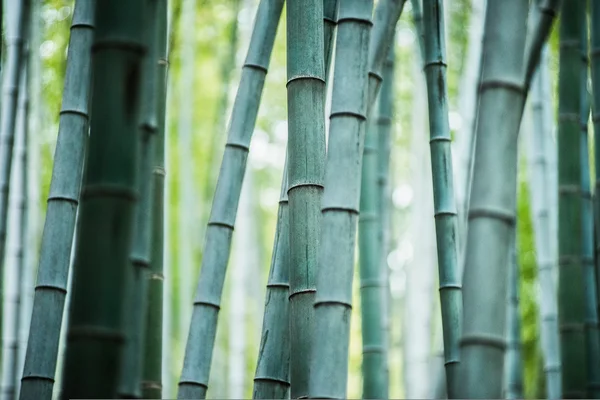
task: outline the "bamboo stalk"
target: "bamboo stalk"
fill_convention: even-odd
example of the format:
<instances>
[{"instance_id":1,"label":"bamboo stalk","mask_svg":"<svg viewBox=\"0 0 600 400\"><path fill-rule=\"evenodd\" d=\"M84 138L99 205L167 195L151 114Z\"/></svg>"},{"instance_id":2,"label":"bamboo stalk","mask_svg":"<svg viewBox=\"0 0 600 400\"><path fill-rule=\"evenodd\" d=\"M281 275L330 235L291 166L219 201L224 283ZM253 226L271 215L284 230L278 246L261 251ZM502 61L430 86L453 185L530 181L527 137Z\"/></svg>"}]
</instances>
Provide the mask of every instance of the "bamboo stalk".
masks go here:
<instances>
[{"instance_id":1,"label":"bamboo stalk","mask_svg":"<svg viewBox=\"0 0 600 400\"><path fill-rule=\"evenodd\" d=\"M490 1L487 6L483 48L486 53L482 69L479 90L475 155L469 209L469 222L465 254L465 267L463 279L463 334L460 344L461 365L455 395L461 398L499 398L502 394L502 380L504 365L507 281L506 267L509 263L509 251L515 224L517 176L517 141L521 117L525 100L525 91L523 85L523 64L528 0L508 0L501 2Z\"/></svg>"},{"instance_id":2,"label":"bamboo stalk","mask_svg":"<svg viewBox=\"0 0 600 400\"><path fill-rule=\"evenodd\" d=\"M546 377L546 394L549 399L560 399L562 395L561 380L561 369L559 349L556 284L553 274L557 260L555 258L550 228L550 221L552 210L551 204L550 165L550 152L557 150L552 144L551 130L552 120L547 118L547 95L543 89L549 86L548 53L546 48L542 54L540 66L537 74L533 76L532 89L532 96L530 105L533 118L533 128L529 133L531 139L528 144L529 171L531 171L530 194L535 235L536 257L538 268L538 279L540 290L539 306L541 326L540 331L542 350L544 357L544 370Z\"/></svg>"},{"instance_id":3,"label":"bamboo stalk","mask_svg":"<svg viewBox=\"0 0 600 400\"><path fill-rule=\"evenodd\" d=\"M72 300L69 309L69 319L64 369L62 398L112 398L118 391L120 364L125 342L124 301L130 290L127 274L137 198L137 171L139 152L139 134L140 94L142 61L146 48L143 36L144 30L145 0L131 0L125 3L119 0L106 0L96 4L96 34L92 48L93 88L103 88L92 96L92 115L89 150L85 166L85 178L82 190L74 265Z\"/></svg>"},{"instance_id":4,"label":"bamboo stalk","mask_svg":"<svg viewBox=\"0 0 600 400\"><path fill-rule=\"evenodd\" d=\"M165 204L165 166L166 96L167 76L168 72L167 45L167 18L168 0L158 0L157 43L157 62L158 66L157 83L157 132L155 142L152 175L153 183L152 222L150 269L147 278L148 291L143 359L142 394L144 398L153 399L163 399L162 361L163 355L163 311L164 269L165 225L164 220Z\"/></svg>"},{"instance_id":5,"label":"bamboo stalk","mask_svg":"<svg viewBox=\"0 0 600 400\"><path fill-rule=\"evenodd\" d=\"M459 341L461 333L462 304L461 283L457 263L457 215L454 194L448 113L446 79L446 60L444 36L443 4L438 0L424 0L423 6L424 22L424 66L427 82L433 190L439 272L440 299L444 337L444 352L446 371L447 392L449 398L456 398L457 373L460 360Z\"/></svg>"},{"instance_id":6,"label":"bamboo stalk","mask_svg":"<svg viewBox=\"0 0 600 400\"><path fill-rule=\"evenodd\" d=\"M146 12L144 28L144 38L149 51L144 59L141 72L142 76L139 134L138 184L137 188L140 198L135 211L135 217L128 272L130 296L126 298L124 314L127 339L122 356L119 395L124 398L136 398L141 396L146 325L148 288L148 277L150 272L153 217L154 184L153 173L155 153L154 149L158 128L158 102L159 78L158 74L159 44L158 32L159 8L159 0L146 0Z\"/></svg>"},{"instance_id":7,"label":"bamboo stalk","mask_svg":"<svg viewBox=\"0 0 600 400\"><path fill-rule=\"evenodd\" d=\"M53 168L41 246L29 336L24 364L20 396L21 400L36 398L45 399L51 397L56 368L60 335L66 296L77 210L82 179L82 168L87 141L89 121L89 98L91 83L91 60L90 53L94 32L94 17L95 1L86 1L78 0L75 4L67 56L65 79Z\"/></svg>"},{"instance_id":8,"label":"bamboo stalk","mask_svg":"<svg viewBox=\"0 0 600 400\"><path fill-rule=\"evenodd\" d=\"M346 398L346 392L354 254L359 209L361 165L363 152L369 89L367 80L372 7L373 1L348 0L340 3L336 44L336 60L334 72L327 164L324 180L325 188L321 205L322 210L320 247L318 251L318 263L316 284L317 292L314 303L314 338L311 360L309 393L311 397L321 397ZM291 188L294 181L290 172ZM290 204L293 204L290 190Z\"/></svg>"},{"instance_id":9,"label":"bamboo stalk","mask_svg":"<svg viewBox=\"0 0 600 400\"><path fill-rule=\"evenodd\" d=\"M261 0L257 14L248 52L230 121L228 136L205 238L203 257L186 348L184 363L179 385L178 399L191 399L204 398L206 393L222 292L230 250L231 240L244 173L246 168L249 145L255 124L265 79L284 0Z\"/></svg>"},{"instance_id":10,"label":"bamboo stalk","mask_svg":"<svg viewBox=\"0 0 600 400\"><path fill-rule=\"evenodd\" d=\"M592 85L592 120L594 128L594 162L596 174L594 185L594 206L595 228L595 241L596 279L597 287L600 287L600 247L597 242L600 237L600 4L596 1L590 1L590 57ZM600 311L600 290L598 290L597 297L597 305L596 309Z\"/></svg>"}]
</instances>

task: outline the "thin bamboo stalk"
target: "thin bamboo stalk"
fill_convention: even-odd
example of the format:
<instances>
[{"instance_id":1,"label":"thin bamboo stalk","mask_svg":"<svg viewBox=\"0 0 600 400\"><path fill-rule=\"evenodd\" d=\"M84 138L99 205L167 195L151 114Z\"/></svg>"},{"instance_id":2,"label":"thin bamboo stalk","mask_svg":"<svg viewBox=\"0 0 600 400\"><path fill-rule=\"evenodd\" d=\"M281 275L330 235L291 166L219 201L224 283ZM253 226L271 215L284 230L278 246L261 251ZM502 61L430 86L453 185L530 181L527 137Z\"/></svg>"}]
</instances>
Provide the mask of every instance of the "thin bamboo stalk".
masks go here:
<instances>
[{"instance_id":1,"label":"thin bamboo stalk","mask_svg":"<svg viewBox=\"0 0 600 400\"><path fill-rule=\"evenodd\" d=\"M23 400L35 398L46 399L51 397L56 369L60 335L66 296L77 210L82 179L82 169L88 134L89 114L89 101L91 82L91 60L90 53L94 32L94 17L95 1L84 1L80 0L75 3L68 49L64 88L60 116L57 142L41 246L28 343L25 357L20 397Z\"/></svg>"},{"instance_id":2,"label":"thin bamboo stalk","mask_svg":"<svg viewBox=\"0 0 600 400\"><path fill-rule=\"evenodd\" d=\"M519 304L519 269L517 247L517 235L514 235L511 247L511 259L508 268L508 279L509 285L507 300L507 345L505 370L506 384L504 399L523 399L523 371L521 347L521 322Z\"/></svg>"},{"instance_id":3,"label":"thin bamboo stalk","mask_svg":"<svg viewBox=\"0 0 600 400\"><path fill-rule=\"evenodd\" d=\"M558 134L559 164L559 304L558 312L561 337L561 355L563 370L563 398L580 398L586 395L587 366L585 362L585 337L584 326L586 306L585 302L586 296L582 287L584 276L581 256L582 244L582 215L580 190L582 177L581 164L581 73L581 27L585 13L583 0L563 3L559 35L561 44L560 48L559 73L559 129Z\"/></svg>"},{"instance_id":4,"label":"thin bamboo stalk","mask_svg":"<svg viewBox=\"0 0 600 400\"><path fill-rule=\"evenodd\" d=\"M324 26L323 30L324 34L324 52L325 74L325 80L329 81L329 72L332 59L334 44L334 35L337 24L338 4L338 0L323 0L323 14Z\"/></svg>"},{"instance_id":5,"label":"thin bamboo stalk","mask_svg":"<svg viewBox=\"0 0 600 400\"><path fill-rule=\"evenodd\" d=\"M594 127L594 162L596 174L594 185L594 205L595 227L595 239L596 281L599 288L600 286L600 247L597 242L600 237L600 4L596 1L591 1L590 4L590 56L592 87L592 120ZM597 294L597 310L600 310L600 289Z\"/></svg>"},{"instance_id":6,"label":"thin bamboo stalk","mask_svg":"<svg viewBox=\"0 0 600 400\"><path fill-rule=\"evenodd\" d=\"M153 173L155 153L154 149L158 128L158 100L159 78L158 74L159 44L158 32L159 8L158 0L146 0L146 11L144 29L144 38L149 51L144 59L141 72L142 77L139 131L138 186L139 200L135 212L135 218L128 270L129 288L130 295L126 298L124 315L127 338L122 356L119 395L124 398L137 398L141 396L145 340L145 332L148 290L148 277L150 272L153 217L154 184Z\"/></svg>"},{"instance_id":7,"label":"thin bamboo stalk","mask_svg":"<svg viewBox=\"0 0 600 400\"><path fill-rule=\"evenodd\" d=\"M533 129L528 132L530 139L527 147L531 180L529 186L535 236L536 256L538 270L540 319L541 323L540 331L542 352L544 356L544 369L546 377L546 394L549 399L560 399L562 395L558 327L556 284L553 273L557 261L554 256L552 234L550 230L551 206L550 164L549 153L554 149L550 128L552 119L547 119L548 98L543 89L549 85L548 56L548 50L544 49L542 54L540 66L537 74L533 76L532 89L532 96L530 105L533 119Z\"/></svg>"},{"instance_id":8,"label":"thin bamboo stalk","mask_svg":"<svg viewBox=\"0 0 600 400\"><path fill-rule=\"evenodd\" d=\"M11 228L7 243L7 254L5 275L6 283L6 290L4 294L5 319L8 323L4 325L3 340L3 357L2 398L11 399L17 398L20 384L19 370L22 350L20 335L22 324L23 293L25 274L25 253L27 233L27 140L28 104L29 100L28 85L28 55L29 47L26 43L23 50L23 70L20 75L15 138L15 153L12 183L11 198L9 204L9 224Z\"/></svg>"},{"instance_id":9,"label":"thin bamboo stalk","mask_svg":"<svg viewBox=\"0 0 600 400\"><path fill-rule=\"evenodd\" d=\"M4 275L3 270L6 250L8 215L11 172L13 165L14 142L19 92L20 76L23 70L23 49L27 38L30 14L30 0L12 0L8 5L6 16L6 58L5 69L2 74L2 87L0 125L0 230L0 293L4 290L3 279ZM0 325L3 317L0 314Z\"/></svg>"},{"instance_id":10,"label":"thin bamboo stalk","mask_svg":"<svg viewBox=\"0 0 600 400\"><path fill-rule=\"evenodd\" d=\"M525 91L523 87L523 66L528 0L508 0L501 2L490 1L487 5L484 40L485 57L483 62L479 90L475 155L469 210L469 223L465 254L465 267L463 279L463 336L460 344L462 360L455 395L461 398L498 398L502 395L505 343L507 279L506 269L509 263L509 251L515 224L517 176L517 141L521 117L525 100Z\"/></svg>"},{"instance_id":11,"label":"thin bamboo stalk","mask_svg":"<svg viewBox=\"0 0 600 400\"><path fill-rule=\"evenodd\" d=\"M255 124L265 79L277 28L283 6L283 0L261 0L258 10L247 56L233 108L225 149L205 238L203 257L186 348L184 363L179 385L178 399L190 399L205 398L215 338L218 314L229 255L232 236L243 177L246 168L249 145Z\"/></svg>"},{"instance_id":12,"label":"thin bamboo stalk","mask_svg":"<svg viewBox=\"0 0 600 400\"><path fill-rule=\"evenodd\" d=\"M346 394L353 270L360 195L361 171L368 101L368 75L369 47L373 1L348 0L340 3L336 44L336 49L327 164L324 180L325 186L322 205L321 230L322 234L318 254L318 263L316 284L317 292L314 303L314 338L310 368L310 383L309 392L311 397L324 397L345 398ZM379 291L375 291L373 301L380 301ZM290 172L290 182L292 188L295 182ZM382 52L380 65L387 54ZM380 327L380 320L376 319L376 327ZM290 204L293 204L290 190Z\"/></svg>"},{"instance_id":13,"label":"thin bamboo stalk","mask_svg":"<svg viewBox=\"0 0 600 400\"><path fill-rule=\"evenodd\" d=\"M439 272L440 299L444 337L444 351L446 371L447 392L449 398L456 398L457 373L460 360L459 341L461 333L462 304L461 283L457 263L457 215L454 194L448 113L446 79L446 60L444 35L443 4L440 0L423 0L424 25L424 66L427 82L433 190Z\"/></svg>"},{"instance_id":14,"label":"thin bamboo stalk","mask_svg":"<svg viewBox=\"0 0 600 400\"><path fill-rule=\"evenodd\" d=\"M581 53L580 80L580 132L581 198L582 245L581 252L581 262L583 267L585 298L585 351L587 367L587 396L591 398L600 398L600 333L598 323L597 294L596 280L594 264L594 225L593 206L590 177L590 169L588 135L588 124L590 113L590 100L588 90L588 37L587 0L582 1L583 14L580 29L580 49Z\"/></svg>"},{"instance_id":15,"label":"thin bamboo stalk","mask_svg":"<svg viewBox=\"0 0 600 400\"><path fill-rule=\"evenodd\" d=\"M165 161L166 89L168 68L167 49L167 18L168 0L158 0L157 41L157 52L156 56L158 65L157 84L157 129L154 150L152 177L153 181L152 222L150 269L147 278L148 291L143 359L142 394L144 398L153 399L161 399L163 390L162 368L163 348L163 312L165 225L164 221L165 207L165 171Z\"/></svg>"},{"instance_id":16,"label":"thin bamboo stalk","mask_svg":"<svg viewBox=\"0 0 600 400\"><path fill-rule=\"evenodd\" d=\"M74 265L72 300L69 309L69 320L63 380L62 398L110 398L116 396L119 383L119 366L124 348L126 329L124 325L125 299L131 293L127 276L137 197L137 170L139 154L139 128L141 73L143 56L146 51L144 35L146 0L131 0L125 3L119 0L106 0L96 4L96 33L92 49L93 87L103 89L92 96L92 114L89 150L85 165L85 178L82 190Z\"/></svg>"}]
</instances>

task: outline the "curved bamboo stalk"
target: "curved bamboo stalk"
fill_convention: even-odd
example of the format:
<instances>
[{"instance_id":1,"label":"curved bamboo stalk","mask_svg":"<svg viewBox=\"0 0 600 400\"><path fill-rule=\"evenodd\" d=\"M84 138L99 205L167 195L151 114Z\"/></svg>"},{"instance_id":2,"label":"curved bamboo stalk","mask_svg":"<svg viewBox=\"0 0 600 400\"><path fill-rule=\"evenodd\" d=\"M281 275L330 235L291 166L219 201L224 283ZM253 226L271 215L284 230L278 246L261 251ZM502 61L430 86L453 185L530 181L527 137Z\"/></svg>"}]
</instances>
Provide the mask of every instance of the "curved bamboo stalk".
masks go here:
<instances>
[{"instance_id":1,"label":"curved bamboo stalk","mask_svg":"<svg viewBox=\"0 0 600 400\"><path fill-rule=\"evenodd\" d=\"M582 218L580 186L582 178L581 163L581 95L581 27L585 15L584 0L577 0L563 3L559 35L561 41L559 66L559 129L558 133L559 165L559 306L558 310L561 338L561 355L563 370L563 398L583 398L586 394L587 366L585 362L585 335L584 331L585 311L585 292L581 289L584 278L581 255L582 245Z\"/></svg>"},{"instance_id":2,"label":"curved bamboo stalk","mask_svg":"<svg viewBox=\"0 0 600 400\"><path fill-rule=\"evenodd\" d=\"M594 222L590 172L588 134L588 124L590 112L590 101L587 87L588 83L588 34L587 11L587 1L583 1L583 14L580 29L580 58L581 62L580 71L580 135L581 201L582 243L581 260L584 277L585 305L585 351L587 367L587 396L591 398L600 398L600 335L598 323L597 294L596 279L594 265Z\"/></svg>"},{"instance_id":3,"label":"curved bamboo stalk","mask_svg":"<svg viewBox=\"0 0 600 400\"><path fill-rule=\"evenodd\" d=\"M144 31L146 0L131 0L125 3L119 0L106 0L96 4L96 34L92 48L93 88L103 88L92 96L92 114L89 150L85 165L85 178L81 196L81 203L73 269L73 289L70 307L62 391L62 398L111 398L117 394L119 382L119 366L124 348L126 330L124 325L125 299L129 294L128 270L131 266L129 258L137 198L137 176L139 153L139 124L142 62L146 47L143 35Z\"/></svg>"},{"instance_id":4,"label":"curved bamboo stalk","mask_svg":"<svg viewBox=\"0 0 600 400\"><path fill-rule=\"evenodd\" d=\"M211 213L206 233L203 257L186 348L183 368L179 384L178 399L205 398L207 387L223 285L230 252L231 240L243 178L246 166L250 140L253 132L268 66L283 5L283 0L261 0L258 10L247 56L235 101L230 122L227 141L215 192Z\"/></svg>"},{"instance_id":5,"label":"curved bamboo stalk","mask_svg":"<svg viewBox=\"0 0 600 400\"><path fill-rule=\"evenodd\" d=\"M446 79L446 60L444 36L443 3L438 0L424 0L423 6L424 22L424 66L427 82L433 190L439 273L440 297L444 339L444 352L448 398L456 398L457 373L460 360L459 343L461 332L462 305L461 280L458 273L457 256L457 215L454 194L448 113Z\"/></svg>"},{"instance_id":6,"label":"curved bamboo stalk","mask_svg":"<svg viewBox=\"0 0 600 400\"><path fill-rule=\"evenodd\" d=\"M509 250L515 225L517 162L517 139L525 98L523 87L523 60L528 0L508 0L503 2L489 1L487 7L484 40L485 57L483 61L479 91L479 105L477 115L477 134L469 210L469 224L467 236L463 282L463 336L460 344L462 361L455 395L461 398L499 398L502 394L502 380L504 364L507 280L506 267L509 263Z\"/></svg>"},{"instance_id":7,"label":"curved bamboo stalk","mask_svg":"<svg viewBox=\"0 0 600 400\"><path fill-rule=\"evenodd\" d=\"M288 177L290 264L289 283L290 359L290 398L301 398L309 395L309 377L315 322L313 305L315 297L315 277L317 269L319 243L321 232L321 220L320 211L323 183L325 156L325 123L324 119L325 87L323 17L323 1L288 0L287 5L287 53L288 149ZM341 37L338 29L337 38Z\"/></svg>"},{"instance_id":8,"label":"curved bamboo stalk","mask_svg":"<svg viewBox=\"0 0 600 400\"><path fill-rule=\"evenodd\" d=\"M139 137L138 179L137 188L140 197L135 210L135 218L128 270L129 290L130 295L125 299L125 326L127 338L122 356L119 390L119 396L123 398L139 398L141 394L141 386L143 370L143 359L148 289L148 277L150 272L152 235L154 190L153 185L154 149L158 128L158 74L159 44L158 40L159 0L146 0L146 11L144 27L144 37L148 50L142 65L140 119L138 131Z\"/></svg>"},{"instance_id":9,"label":"curved bamboo stalk","mask_svg":"<svg viewBox=\"0 0 600 400\"><path fill-rule=\"evenodd\" d=\"M556 285L553 273L557 261L554 256L553 246L550 228L551 209L550 161L549 153L556 150L552 144L551 130L552 120L547 118L547 95L544 89L549 86L548 51L544 48L538 73L533 77L531 105L533 120L533 129L529 132L531 139L528 145L529 170L531 171L530 194L535 236L536 256L538 267L538 278L540 289L540 297L539 301L541 328L540 329L542 350L544 357L544 370L546 377L546 394L549 399L557 400L562 397L561 378L561 368L559 350L558 321L557 310Z\"/></svg>"},{"instance_id":10,"label":"curved bamboo stalk","mask_svg":"<svg viewBox=\"0 0 600 400\"><path fill-rule=\"evenodd\" d=\"M163 399L162 392L163 318L164 258L164 234L165 226L164 221L165 199L165 159L166 91L168 67L167 38L167 18L168 0L158 0L157 41L157 61L158 65L157 84L157 132L155 142L152 175L153 183L152 224L150 268L147 276L148 282L148 287L146 307L145 335L143 357L142 394L144 398L153 399Z\"/></svg>"},{"instance_id":11,"label":"curved bamboo stalk","mask_svg":"<svg viewBox=\"0 0 600 400\"><path fill-rule=\"evenodd\" d=\"M8 242L5 279L6 277L6 290L4 294L5 319L9 321L9 325L4 327L3 340L3 346L5 350L3 354L2 398L15 399L18 394L20 383L21 352L22 354L21 334L24 299L26 295L23 291L26 270L25 261L25 256L27 244L27 147L29 99L28 84L28 71L29 45L25 43L24 50L22 71L20 75L19 92L15 138L15 155L12 182L13 188L9 206L9 225L11 229Z\"/></svg>"},{"instance_id":12,"label":"curved bamboo stalk","mask_svg":"<svg viewBox=\"0 0 600 400\"><path fill-rule=\"evenodd\" d=\"M51 398L56 368L60 335L66 296L77 210L82 178L82 169L88 134L89 114L89 98L91 83L91 62L90 53L94 32L94 17L95 1L77 0L75 6L68 49L66 71L57 142L40 253L29 336L24 364L20 396L21 400L36 398L42 399Z\"/></svg>"},{"instance_id":13,"label":"curved bamboo stalk","mask_svg":"<svg viewBox=\"0 0 600 400\"><path fill-rule=\"evenodd\" d=\"M346 398L346 392L354 252L359 209L361 168L363 151L369 86L367 80L369 53L369 44L373 1L347 0L340 3L336 44L336 60L334 72L329 141L322 208L321 235L316 283L317 289L314 305L314 338L311 360L309 393L311 397L321 397ZM382 53L381 65L386 54ZM290 173L291 187L294 183Z\"/></svg>"},{"instance_id":14,"label":"curved bamboo stalk","mask_svg":"<svg viewBox=\"0 0 600 400\"><path fill-rule=\"evenodd\" d=\"M289 397L289 364L290 360L289 331L289 269L290 265L289 256L289 202L287 193L288 185L287 155L284 167L275 238L268 281L260 348L254 382L253 399L276 399ZM337 22L337 0L324 0L324 35L325 77L328 77L331 64L331 52L333 45L334 32Z\"/></svg>"},{"instance_id":15,"label":"curved bamboo stalk","mask_svg":"<svg viewBox=\"0 0 600 400\"><path fill-rule=\"evenodd\" d=\"M0 293L3 293L4 287L3 283L7 233L9 197L11 173L13 165L14 142L19 92L20 76L23 70L22 66L24 54L23 50L28 32L28 21L30 17L30 0L14 0L9 2L6 16L6 59L5 68L2 72L2 91L0 125L0 260ZM0 329L2 324L2 307L0 307Z\"/></svg>"},{"instance_id":16,"label":"curved bamboo stalk","mask_svg":"<svg viewBox=\"0 0 600 400\"><path fill-rule=\"evenodd\" d=\"M505 399L523 399L523 372L521 348L521 321L519 307L519 269L517 247L517 235L515 234L511 245L510 262L508 268L508 277L507 318L508 322L507 327L507 335L506 368L505 376L506 382Z\"/></svg>"}]
</instances>

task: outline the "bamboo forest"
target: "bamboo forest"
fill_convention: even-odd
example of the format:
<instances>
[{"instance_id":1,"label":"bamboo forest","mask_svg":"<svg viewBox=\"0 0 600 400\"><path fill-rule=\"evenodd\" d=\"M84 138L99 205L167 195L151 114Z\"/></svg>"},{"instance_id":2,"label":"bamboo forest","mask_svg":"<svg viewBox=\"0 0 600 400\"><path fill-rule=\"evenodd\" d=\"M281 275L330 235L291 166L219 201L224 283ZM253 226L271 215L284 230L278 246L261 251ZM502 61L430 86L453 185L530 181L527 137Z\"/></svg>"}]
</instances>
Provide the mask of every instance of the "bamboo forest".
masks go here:
<instances>
[{"instance_id":1,"label":"bamboo forest","mask_svg":"<svg viewBox=\"0 0 600 400\"><path fill-rule=\"evenodd\" d=\"M137 399L527 399L600 398L600 0L0 0L0 333L0 400Z\"/></svg>"}]
</instances>

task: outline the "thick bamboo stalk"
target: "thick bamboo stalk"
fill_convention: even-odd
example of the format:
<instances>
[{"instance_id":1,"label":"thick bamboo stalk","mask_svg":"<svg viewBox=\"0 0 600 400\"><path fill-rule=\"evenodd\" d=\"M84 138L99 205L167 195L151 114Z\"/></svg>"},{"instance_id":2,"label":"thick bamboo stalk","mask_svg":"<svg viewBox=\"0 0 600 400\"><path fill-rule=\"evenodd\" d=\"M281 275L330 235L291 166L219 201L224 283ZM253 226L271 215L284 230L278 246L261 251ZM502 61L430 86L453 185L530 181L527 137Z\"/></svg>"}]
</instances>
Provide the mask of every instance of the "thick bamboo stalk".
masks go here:
<instances>
[{"instance_id":1,"label":"thick bamboo stalk","mask_svg":"<svg viewBox=\"0 0 600 400\"><path fill-rule=\"evenodd\" d=\"M82 190L74 265L72 301L69 308L69 320L63 382L62 398L111 398L117 394L121 359L125 344L124 303L130 289L126 271L130 266L130 246L133 235L135 208L138 196L137 184L139 149L139 125L142 61L146 48L143 35L146 0L131 0L125 3L119 0L106 0L96 4L96 33L92 48L93 88L99 88L92 97L92 116L89 149L85 165L85 178Z\"/></svg>"},{"instance_id":2,"label":"thick bamboo stalk","mask_svg":"<svg viewBox=\"0 0 600 400\"><path fill-rule=\"evenodd\" d=\"M501 2L490 1L487 6L484 40L485 61L482 66L477 123L474 169L469 208L469 223L465 254L465 269L463 279L463 334L461 342L461 365L455 395L461 398L499 398L502 394L502 380L504 364L507 281L506 267L509 263L509 251L515 224L516 195L517 143L520 121L525 99L523 85L523 60L528 0L508 0Z\"/></svg>"},{"instance_id":3,"label":"thick bamboo stalk","mask_svg":"<svg viewBox=\"0 0 600 400\"><path fill-rule=\"evenodd\" d=\"M165 200L165 155L166 89L168 68L167 49L167 18L168 0L158 0L157 43L157 52L156 56L158 65L157 84L157 129L155 141L152 175L153 182L152 223L150 268L147 276L148 282L148 287L146 307L145 335L143 356L142 397L150 399L162 399L162 388L163 323L164 257L164 237L165 225L164 220Z\"/></svg>"},{"instance_id":4,"label":"thick bamboo stalk","mask_svg":"<svg viewBox=\"0 0 600 400\"><path fill-rule=\"evenodd\" d=\"M20 383L21 354L23 350L20 340L22 323L21 321L24 296L23 292L25 275L25 255L27 244L27 143L28 104L29 100L28 85L28 58L29 46L25 44L23 59L22 71L20 77L15 139L15 154L12 182L11 198L9 202L9 227L11 228L7 243L7 253L5 274L6 284L6 290L4 294L4 319L9 322L4 326L3 338L2 381L2 398L14 400L18 394Z\"/></svg>"},{"instance_id":5,"label":"thick bamboo stalk","mask_svg":"<svg viewBox=\"0 0 600 400\"><path fill-rule=\"evenodd\" d=\"M458 272L457 257L457 215L454 194L448 113L446 78L446 60L444 36L443 3L438 0L424 0L423 6L424 22L424 66L427 82L433 190L437 245L441 309L444 337L444 350L448 398L456 398L457 373L460 360L459 343L461 332L462 305L461 280Z\"/></svg>"},{"instance_id":6,"label":"thick bamboo stalk","mask_svg":"<svg viewBox=\"0 0 600 400\"><path fill-rule=\"evenodd\" d=\"M253 132L268 66L283 5L283 0L261 0L257 14L248 52L236 98L234 104L225 149L205 238L203 257L186 348L184 363L179 385L178 399L196 399L205 397L208 381L222 291L230 250L231 240L243 178L246 167L250 140Z\"/></svg>"},{"instance_id":7,"label":"thick bamboo stalk","mask_svg":"<svg viewBox=\"0 0 600 400\"><path fill-rule=\"evenodd\" d=\"M158 30L159 8L158 0L146 0L146 13L144 27L144 38L148 51L143 61L141 73L142 77L139 131L138 185L139 200L135 212L135 218L128 270L129 290L130 295L126 298L124 315L127 338L122 356L119 395L123 398L140 398L143 369L145 332L148 290L148 277L150 272L153 217L154 184L153 173L155 153L154 149L158 128L158 90L159 86L158 65L159 53Z\"/></svg>"},{"instance_id":8,"label":"thick bamboo stalk","mask_svg":"<svg viewBox=\"0 0 600 400\"><path fill-rule=\"evenodd\" d=\"M94 19L95 1L86 1L78 0L75 5L68 49L64 88L60 116L57 142L41 246L29 336L23 371L20 399L43 398L51 398L56 368L60 334L64 311L77 209L82 178L82 169L88 134L89 108L89 98L91 83L91 62L90 53L94 32Z\"/></svg>"},{"instance_id":9,"label":"thick bamboo stalk","mask_svg":"<svg viewBox=\"0 0 600 400\"><path fill-rule=\"evenodd\" d=\"M321 219L320 210L323 187L325 156L325 124L324 120L325 86L323 16L323 2L319 0L304 1L288 0L287 5L287 74L288 128L288 175L290 270L289 277L290 365L290 398L301 398L309 395L309 376L315 324L313 304L315 297L315 276L317 272L317 260L321 230ZM338 41L340 35L338 26Z\"/></svg>"},{"instance_id":10,"label":"thick bamboo stalk","mask_svg":"<svg viewBox=\"0 0 600 400\"><path fill-rule=\"evenodd\" d=\"M10 183L13 162L14 142L19 92L20 75L22 74L23 52L24 45L27 38L30 15L30 0L14 0L9 2L6 14L6 32L5 36L6 50L6 58L5 67L2 71L2 88L0 122L0 293L4 291L3 279L4 275L3 270L6 248ZM0 328L3 318L0 314Z\"/></svg>"},{"instance_id":11,"label":"thick bamboo stalk","mask_svg":"<svg viewBox=\"0 0 600 400\"><path fill-rule=\"evenodd\" d=\"M581 94L581 27L585 15L584 0L563 3L559 35L561 44L559 64L559 129L558 133L559 165L559 305L558 311L561 337L561 355L563 370L563 398L583 398L586 394L587 366L585 362L585 335L584 328L586 305L586 296L582 286L585 278L581 257L582 239L581 179Z\"/></svg>"},{"instance_id":12,"label":"thick bamboo stalk","mask_svg":"<svg viewBox=\"0 0 600 400\"><path fill-rule=\"evenodd\" d=\"M314 338L310 368L310 383L309 392L311 397L323 397L345 398L346 394L353 270L360 195L360 180L368 100L368 66L372 7L373 1L348 0L340 3L337 32L334 76L326 173L324 178L325 186L321 207L322 211L320 248L318 249L317 292L314 304ZM290 187L295 183L290 172ZM382 53L381 65L387 53ZM290 205L293 204L290 188ZM375 320L378 327L381 321ZM379 297L372 300L380 301Z\"/></svg>"},{"instance_id":13,"label":"thick bamboo stalk","mask_svg":"<svg viewBox=\"0 0 600 400\"><path fill-rule=\"evenodd\" d=\"M556 285L553 273L555 269L556 262L550 223L551 214L557 211L551 207L550 162L550 151L557 151L553 144L551 128L553 119L547 119L548 97L544 89L549 86L548 55L547 49L543 51L538 73L534 75L532 85L532 96L530 105L533 119L533 129L527 133L530 137L527 147L528 153L530 177L530 195L535 236L536 258L538 269L540 319L541 323L540 331L542 352L544 357L544 370L546 377L546 394L549 399L560 399L562 395L561 380L561 369L559 349Z\"/></svg>"},{"instance_id":14,"label":"thick bamboo stalk","mask_svg":"<svg viewBox=\"0 0 600 400\"><path fill-rule=\"evenodd\" d=\"M585 351L587 367L587 396L591 398L600 398L600 335L598 323L597 294L596 280L594 264L594 223L593 206L590 177L589 147L588 140L588 124L590 113L590 100L588 90L588 34L587 11L587 0L582 1L583 14L580 29L580 92L580 132L581 203L582 241L581 256L584 278L585 304Z\"/></svg>"}]
</instances>

